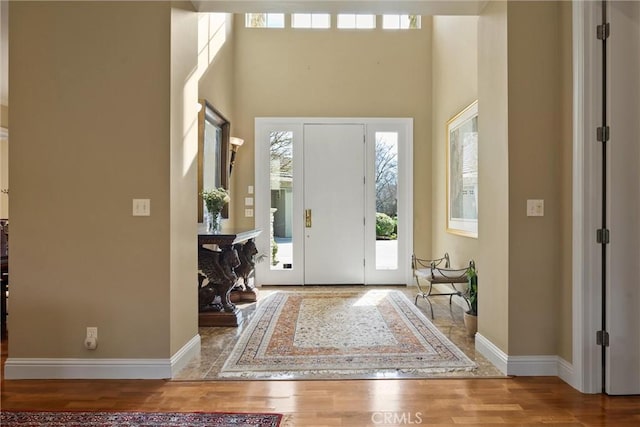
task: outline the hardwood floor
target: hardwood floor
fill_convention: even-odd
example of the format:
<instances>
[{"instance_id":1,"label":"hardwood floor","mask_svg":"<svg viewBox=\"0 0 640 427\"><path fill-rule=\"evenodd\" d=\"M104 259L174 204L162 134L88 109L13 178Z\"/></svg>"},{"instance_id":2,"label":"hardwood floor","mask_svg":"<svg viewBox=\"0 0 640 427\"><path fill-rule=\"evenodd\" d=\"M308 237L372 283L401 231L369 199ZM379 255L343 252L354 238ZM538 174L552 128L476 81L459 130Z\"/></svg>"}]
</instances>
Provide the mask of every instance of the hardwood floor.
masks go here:
<instances>
[{"instance_id":1,"label":"hardwood floor","mask_svg":"<svg viewBox=\"0 0 640 427\"><path fill-rule=\"evenodd\" d=\"M524 377L505 379L365 380L329 381L217 381L194 382L151 380L39 380L5 381L2 374L1 387L1 410L87 410L128 411L207 411L272 412L285 414L282 426L346 426L350 427L420 425L437 426L467 424L490 426L548 424L567 426L640 426L640 397L613 397L581 394L556 377ZM7 343L2 341L2 365L7 357Z\"/></svg>"}]
</instances>

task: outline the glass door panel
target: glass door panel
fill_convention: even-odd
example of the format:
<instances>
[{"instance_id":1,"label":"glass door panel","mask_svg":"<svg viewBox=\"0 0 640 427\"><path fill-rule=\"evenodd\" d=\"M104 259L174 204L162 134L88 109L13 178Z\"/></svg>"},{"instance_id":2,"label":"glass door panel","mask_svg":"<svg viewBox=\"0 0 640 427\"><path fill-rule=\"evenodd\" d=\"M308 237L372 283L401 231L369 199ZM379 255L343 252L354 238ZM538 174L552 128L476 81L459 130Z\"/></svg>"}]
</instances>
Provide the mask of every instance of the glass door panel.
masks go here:
<instances>
[{"instance_id":1,"label":"glass door panel","mask_svg":"<svg viewBox=\"0 0 640 427\"><path fill-rule=\"evenodd\" d=\"M255 226L263 232L255 239L259 255L255 268L256 281L260 285L302 285L304 269L303 259L302 176L302 124L293 119L265 118L257 118L255 132Z\"/></svg>"},{"instance_id":2,"label":"glass door panel","mask_svg":"<svg viewBox=\"0 0 640 427\"><path fill-rule=\"evenodd\" d=\"M271 240L270 244L269 263L271 270L293 269L293 263L293 135L292 131L272 131L269 136L270 144L270 209L271 219L270 234Z\"/></svg>"},{"instance_id":3,"label":"glass door panel","mask_svg":"<svg viewBox=\"0 0 640 427\"><path fill-rule=\"evenodd\" d=\"M413 192L412 179L413 175L412 144L412 119L372 119L367 125L367 188L365 221L367 225L365 240L365 284L378 285L406 284L411 282L410 257L413 244L412 197Z\"/></svg>"},{"instance_id":4,"label":"glass door panel","mask_svg":"<svg viewBox=\"0 0 640 427\"><path fill-rule=\"evenodd\" d=\"M376 237L375 254L376 270L396 270L398 266L398 241L397 237L398 225L398 132L375 132L375 189L376 211L376 225L375 229Z\"/></svg>"}]
</instances>

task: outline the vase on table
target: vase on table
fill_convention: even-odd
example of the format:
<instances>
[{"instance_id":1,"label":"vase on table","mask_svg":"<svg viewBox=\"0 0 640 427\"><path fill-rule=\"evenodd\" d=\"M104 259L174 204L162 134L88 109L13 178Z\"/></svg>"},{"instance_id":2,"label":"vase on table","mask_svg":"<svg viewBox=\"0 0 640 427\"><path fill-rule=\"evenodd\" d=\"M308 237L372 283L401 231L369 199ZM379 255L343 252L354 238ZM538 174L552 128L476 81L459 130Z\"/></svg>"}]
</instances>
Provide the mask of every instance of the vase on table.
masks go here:
<instances>
[{"instance_id":1,"label":"vase on table","mask_svg":"<svg viewBox=\"0 0 640 427\"><path fill-rule=\"evenodd\" d=\"M207 211L205 214L205 223L207 232L219 233L221 229L221 218L220 212L213 212Z\"/></svg>"}]
</instances>

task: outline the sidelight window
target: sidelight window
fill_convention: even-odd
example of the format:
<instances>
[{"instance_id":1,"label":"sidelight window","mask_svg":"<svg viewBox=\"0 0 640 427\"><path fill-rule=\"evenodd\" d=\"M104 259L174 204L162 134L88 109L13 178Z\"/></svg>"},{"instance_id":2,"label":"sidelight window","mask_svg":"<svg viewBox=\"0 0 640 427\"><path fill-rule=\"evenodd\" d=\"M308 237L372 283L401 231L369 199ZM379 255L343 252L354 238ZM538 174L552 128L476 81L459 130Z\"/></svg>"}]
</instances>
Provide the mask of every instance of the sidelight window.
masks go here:
<instances>
[{"instance_id":1,"label":"sidelight window","mask_svg":"<svg viewBox=\"0 0 640 427\"><path fill-rule=\"evenodd\" d=\"M398 132L375 132L375 186L376 208L376 236L375 257L377 270L394 270L398 268L398 223Z\"/></svg>"},{"instance_id":2,"label":"sidelight window","mask_svg":"<svg viewBox=\"0 0 640 427\"><path fill-rule=\"evenodd\" d=\"M274 131L270 133L270 169L271 225L270 229L271 239L269 259L271 270L293 269L293 255L292 251L293 243L293 132L284 130L282 131Z\"/></svg>"}]
</instances>

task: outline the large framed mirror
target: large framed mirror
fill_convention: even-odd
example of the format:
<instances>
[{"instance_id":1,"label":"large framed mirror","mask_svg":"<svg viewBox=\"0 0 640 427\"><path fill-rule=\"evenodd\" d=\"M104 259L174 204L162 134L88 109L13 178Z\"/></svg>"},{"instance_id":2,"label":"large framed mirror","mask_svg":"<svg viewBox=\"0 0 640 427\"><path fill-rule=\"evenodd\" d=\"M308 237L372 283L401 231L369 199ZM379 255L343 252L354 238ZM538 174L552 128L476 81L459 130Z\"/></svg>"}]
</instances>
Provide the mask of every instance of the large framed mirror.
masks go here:
<instances>
[{"instance_id":1,"label":"large framed mirror","mask_svg":"<svg viewBox=\"0 0 640 427\"><path fill-rule=\"evenodd\" d=\"M198 222L203 222L204 203L201 195L203 191L221 187L228 189L230 123L207 101L202 98L199 102L201 106L198 116ZM228 205L226 205L221 212L223 218L228 218Z\"/></svg>"}]
</instances>

